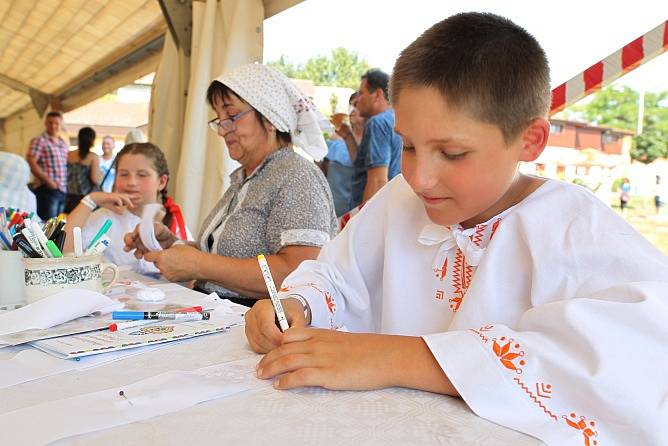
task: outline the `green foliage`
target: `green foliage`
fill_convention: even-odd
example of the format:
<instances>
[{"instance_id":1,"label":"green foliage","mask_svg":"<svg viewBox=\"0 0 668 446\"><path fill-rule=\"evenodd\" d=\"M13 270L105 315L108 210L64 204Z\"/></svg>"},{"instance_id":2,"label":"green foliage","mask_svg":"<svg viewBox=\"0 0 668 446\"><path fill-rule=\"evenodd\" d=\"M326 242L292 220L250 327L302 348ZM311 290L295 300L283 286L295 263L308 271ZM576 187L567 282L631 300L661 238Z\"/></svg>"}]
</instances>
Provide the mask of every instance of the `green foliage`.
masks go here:
<instances>
[{"instance_id":1,"label":"green foliage","mask_svg":"<svg viewBox=\"0 0 668 446\"><path fill-rule=\"evenodd\" d=\"M359 87L361 75L369 69L370 65L355 52L340 47L333 50L330 56L325 56L320 55L309 59L302 65L296 65L289 61L284 54L276 61L268 62L268 65L277 69L289 77L312 80L316 85L346 87L351 88L356 90Z\"/></svg>"},{"instance_id":2,"label":"green foliage","mask_svg":"<svg viewBox=\"0 0 668 446\"><path fill-rule=\"evenodd\" d=\"M568 119L583 120L596 125L633 131L637 130L639 99L639 93L627 86L617 88L608 86L596 93L590 102L573 106L564 111L564 116ZM660 157L668 157L668 90L660 93L646 92L644 99L643 130L641 134L634 137L630 154L633 159L645 163L650 163Z\"/></svg>"},{"instance_id":3,"label":"green foliage","mask_svg":"<svg viewBox=\"0 0 668 446\"><path fill-rule=\"evenodd\" d=\"M336 109L339 101L338 96L334 93L332 93L329 99L329 101L331 109L331 114L332 114L336 113Z\"/></svg>"}]
</instances>

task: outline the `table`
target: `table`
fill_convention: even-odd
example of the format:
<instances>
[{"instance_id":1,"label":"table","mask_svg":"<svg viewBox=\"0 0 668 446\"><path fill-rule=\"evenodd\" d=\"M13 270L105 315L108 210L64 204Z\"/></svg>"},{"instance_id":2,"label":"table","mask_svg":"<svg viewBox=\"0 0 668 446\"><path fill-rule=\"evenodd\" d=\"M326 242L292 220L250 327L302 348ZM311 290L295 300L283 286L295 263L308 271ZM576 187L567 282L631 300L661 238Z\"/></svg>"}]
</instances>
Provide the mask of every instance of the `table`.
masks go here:
<instances>
[{"instance_id":1,"label":"table","mask_svg":"<svg viewBox=\"0 0 668 446\"><path fill-rule=\"evenodd\" d=\"M330 445L349 444L362 445L435 444L470 445L540 445L539 440L485 420L473 414L460 399L409 389L397 388L360 392L330 391L318 388L305 388L289 391L279 391L267 386L206 402L169 414L104 430L66 438L51 444L64 445L164 445L263 444L271 441L272 446L309 444ZM42 403L126 385L172 370L190 370L251 357L261 358L250 350L245 340L243 327L236 327L228 332L199 337L86 370L65 372L0 390L0 414ZM198 298L198 293L171 285L166 288L171 295L178 294L190 300ZM35 429L40 429L40 420L34 420ZM67 417L67 414L54 414L54 417Z\"/></svg>"}]
</instances>

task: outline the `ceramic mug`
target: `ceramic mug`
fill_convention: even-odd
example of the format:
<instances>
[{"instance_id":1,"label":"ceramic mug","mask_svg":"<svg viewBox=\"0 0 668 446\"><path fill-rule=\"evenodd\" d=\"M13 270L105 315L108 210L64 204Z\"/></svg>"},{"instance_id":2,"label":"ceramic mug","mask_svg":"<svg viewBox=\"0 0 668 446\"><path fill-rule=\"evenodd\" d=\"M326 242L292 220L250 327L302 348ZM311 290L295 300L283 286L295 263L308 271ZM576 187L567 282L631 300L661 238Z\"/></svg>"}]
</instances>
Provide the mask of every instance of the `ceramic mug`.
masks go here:
<instances>
[{"instance_id":1,"label":"ceramic mug","mask_svg":"<svg viewBox=\"0 0 668 446\"><path fill-rule=\"evenodd\" d=\"M0 310L5 309L12 309L17 305L25 303L24 284L24 273L23 254L19 251L12 251L0 250L0 284L2 284L2 289L0 292Z\"/></svg>"},{"instance_id":2,"label":"ceramic mug","mask_svg":"<svg viewBox=\"0 0 668 446\"><path fill-rule=\"evenodd\" d=\"M104 262L102 254L75 257L69 256L58 258L23 258L25 270L25 290L26 302L30 303L67 289L84 289L104 293L119 277L118 267L112 263ZM103 279L103 273L108 270L112 270L113 275L110 280Z\"/></svg>"}]
</instances>

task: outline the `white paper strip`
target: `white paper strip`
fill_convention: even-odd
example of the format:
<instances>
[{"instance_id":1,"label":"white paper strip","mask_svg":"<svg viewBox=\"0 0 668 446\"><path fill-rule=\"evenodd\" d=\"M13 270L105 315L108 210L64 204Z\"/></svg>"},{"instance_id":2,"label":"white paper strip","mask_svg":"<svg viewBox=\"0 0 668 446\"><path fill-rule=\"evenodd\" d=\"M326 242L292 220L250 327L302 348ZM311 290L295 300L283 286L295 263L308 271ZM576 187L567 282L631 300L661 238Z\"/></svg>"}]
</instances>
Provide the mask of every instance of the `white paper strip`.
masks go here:
<instances>
[{"instance_id":1,"label":"white paper strip","mask_svg":"<svg viewBox=\"0 0 668 446\"><path fill-rule=\"evenodd\" d=\"M34 348L16 347L4 349L0 358L0 389L74 370L78 371L92 368L115 361L121 360L135 355L151 351L167 345L165 343L154 346L143 347L130 350L113 352L72 360L60 359ZM16 352L12 357L3 360L12 350Z\"/></svg>"},{"instance_id":2,"label":"white paper strip","mask_svg":"<svg viewBox=\"0 0 668 446\"><path fill-rule=\"evenodd\" d=\"M119 303L112 300L100 293L87 290L68 290L57 293L18 309L0 314L0 335L14 333L30 329L45 329L99 311L106 311L118 307Z\"/></svg>"},{"instance_id":3,"label":"white paper strip","mask_svg":"<svg viewBox=\"0 0 668 446\"><path fill-rule=\"evenodd\" d=\"M203 402L249 390L265 388L271 385L271 381L256 379L255 374L255 366L260 357L254 356L244 359L207 367L188 372L182 371L171 371L119 388L114 388L60 400L52 401L6 413L0 416L0 430L3 444L14 445L42 445L72 436L96 431L127 424L178 411ZM67 414L67 417L57 417L53 414ZM118 394L122 389L124 397ZM40 425L35 428L36 419Z\"/></svg>"}]
</instances>

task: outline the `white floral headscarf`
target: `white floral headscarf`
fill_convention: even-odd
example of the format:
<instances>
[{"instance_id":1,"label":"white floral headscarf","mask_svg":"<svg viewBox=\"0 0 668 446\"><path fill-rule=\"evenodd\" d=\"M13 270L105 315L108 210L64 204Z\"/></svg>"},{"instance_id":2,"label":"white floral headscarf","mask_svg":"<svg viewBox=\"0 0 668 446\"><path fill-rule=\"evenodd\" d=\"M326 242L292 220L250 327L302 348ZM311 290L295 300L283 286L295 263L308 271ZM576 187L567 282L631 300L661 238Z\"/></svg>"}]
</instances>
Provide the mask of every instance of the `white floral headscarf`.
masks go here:
<instances>
[{"instance_id":1,"label":"white floral headscarf","mask_svg":"<svg viewBox=\"0 0 668 446\"><path fill-rule=\"evenodd\" d=\"M264 116L281 132L290 132L293 144L301 148L316 160L322 159L327 153L327 146L321 131L321 125L327 125L328 121L317 109L311 100L295 86L293 82L284 75L271 67L255 63L240 66L225 74L215 79L228 87L236 94Z\"/></svg>"}]
</instances>

